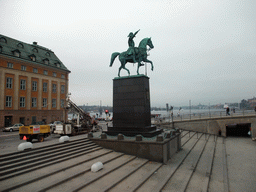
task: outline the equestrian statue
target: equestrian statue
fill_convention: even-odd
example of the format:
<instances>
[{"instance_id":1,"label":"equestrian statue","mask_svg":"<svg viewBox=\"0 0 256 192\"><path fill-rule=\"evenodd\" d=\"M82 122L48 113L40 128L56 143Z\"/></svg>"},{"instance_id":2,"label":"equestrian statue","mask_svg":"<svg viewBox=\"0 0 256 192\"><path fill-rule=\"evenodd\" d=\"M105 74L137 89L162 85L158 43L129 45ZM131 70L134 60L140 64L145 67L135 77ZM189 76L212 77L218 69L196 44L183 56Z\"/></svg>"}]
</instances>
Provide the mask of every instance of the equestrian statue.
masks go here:
<instances>
[{"instance_id":1,"label":"equestrian statue","mask_svg":"<svg viewBox=\"0 0 256 192\"><path fill-rule=\"evenodd\" d=\"M110 64L110 67L112 67L114 61L117 56L119 56L119 60L121 63L121 67L120 65L118 75L120 78L120 73L121 69L125 69L128 73L130 76L130 72L125 66L127 62L132 63L138 63L137 71L137 75L139 75L139 67L145 65L140 62L146 62L151 63L151 69L153 72L153 62L147 59L148 54L147 53L149 50L154 48L151 38L145 38L141 40L138 47L135 47L135 43L134 43L133 39L139 31L139 30L134 33L133 35L132 31L128 36L129 37L128 41L128 45L129 47L127 51L121 53L117 52L112 53ZM147 49L147 46L149 46L149 49Z\"/></svg>"}]
</instances>

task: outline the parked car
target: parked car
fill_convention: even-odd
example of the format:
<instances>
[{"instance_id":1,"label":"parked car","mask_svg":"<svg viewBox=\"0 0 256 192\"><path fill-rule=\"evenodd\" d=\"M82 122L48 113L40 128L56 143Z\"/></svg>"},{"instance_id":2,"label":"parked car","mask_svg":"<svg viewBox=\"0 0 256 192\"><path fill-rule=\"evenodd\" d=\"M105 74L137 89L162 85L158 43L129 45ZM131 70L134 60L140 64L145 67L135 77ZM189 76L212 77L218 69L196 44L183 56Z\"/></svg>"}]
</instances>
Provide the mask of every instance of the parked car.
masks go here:
<instances>
[{"instance_id":1,"label":"parked car","mask_svg":"<svg viewBox=\"0 0 256 192\"><path fill-rule=\"evenodd\" d=\"M7 131L11 132L15 131L19 131L19 127L21 126L25 126L23 124L19 123L13 125L12 126L3 128L3 131Z\"/></svg>"}]
</instances>

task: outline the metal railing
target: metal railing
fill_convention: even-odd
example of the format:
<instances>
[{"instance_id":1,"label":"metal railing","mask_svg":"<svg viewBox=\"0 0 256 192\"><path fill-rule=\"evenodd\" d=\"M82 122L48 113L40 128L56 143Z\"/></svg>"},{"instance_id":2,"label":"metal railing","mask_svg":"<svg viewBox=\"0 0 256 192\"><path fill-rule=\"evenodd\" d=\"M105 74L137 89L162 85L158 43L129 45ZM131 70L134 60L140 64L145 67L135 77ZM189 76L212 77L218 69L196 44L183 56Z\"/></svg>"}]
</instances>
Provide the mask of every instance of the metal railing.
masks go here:
<instances>
[{"instance_id":1,"label":"metal railing","mask_svg":"<svg viewBox=\"0 0 256 192\"><path fill-rule=\"evenodd\" d=\"M164 116L160 118L153 118L151 119L153 124L157 124L166 123L174 121L181 121L196 120L200 119L219 118L235 117L248 116L256 116L256 112L253 110L237 110L234 112L232 111L228 114L224 111L202 112L204 113L191 113L175 115L171 116L172 115L166 116Z\"/></svg>"}]
</instances>

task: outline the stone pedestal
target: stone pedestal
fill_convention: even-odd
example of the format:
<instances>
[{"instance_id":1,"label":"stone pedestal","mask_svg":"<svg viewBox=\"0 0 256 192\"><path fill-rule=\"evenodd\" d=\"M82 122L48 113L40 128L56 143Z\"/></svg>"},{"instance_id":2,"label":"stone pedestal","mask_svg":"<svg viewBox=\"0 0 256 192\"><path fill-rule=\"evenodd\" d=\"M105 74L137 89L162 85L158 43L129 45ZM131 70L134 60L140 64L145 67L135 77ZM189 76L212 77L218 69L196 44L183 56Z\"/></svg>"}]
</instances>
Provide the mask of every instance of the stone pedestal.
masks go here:
<instances>
[{"instance_id":1,"label":"stone pedestal","mask_svg":"<svg viewBox=\"0 0 256 192\"><path fill-rule=\"evenodd\" d=\"M161 130L157 130L156 127L151 125L150 100L149 81L149 77L142 75L137 75L135 76L123 77L115 78L113 81L113 127L108 127L108 131L106 133L109 135L116 135L120 133L129 136L134 136L140 134L145 137L152 137L162 132Z\"/></svg>"}]
</instances>

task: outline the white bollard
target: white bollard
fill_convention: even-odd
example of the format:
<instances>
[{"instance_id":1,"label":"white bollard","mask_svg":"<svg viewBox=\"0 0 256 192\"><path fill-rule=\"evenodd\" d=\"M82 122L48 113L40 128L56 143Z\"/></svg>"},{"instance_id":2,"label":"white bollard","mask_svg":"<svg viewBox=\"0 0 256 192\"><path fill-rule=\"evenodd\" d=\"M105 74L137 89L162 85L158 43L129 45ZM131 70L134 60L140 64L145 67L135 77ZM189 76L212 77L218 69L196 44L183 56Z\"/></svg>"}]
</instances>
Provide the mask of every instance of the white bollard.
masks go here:
<instances>
[{"instance_id":1,"label":"white bollard","mask_svg":"<svg viewBox=\"0 0 256 192\"><path fill-rule=\"evenodd\" d=\"M18 151L24 151L26 149L32 149L33 148L33 144L30 142L25 142L18 145Z\"/></svg>"},{"instance_id":2,"label":"white bollard","mask_svg":"<svg viewBox=\"0 0 256 192\"><path fill-rule=\"evenodd\" d=\"M104 168L103 167L103 166L102 162L96 162L98 163L94 163L91 167L91 171L93 172L96 172Z\"/></svg>"},{"instance_id":3,"label":"white bollard","mask_svg":"<svg viewBox=\"0 0 256 192\"><path fill-rule=\"evenodd\" d=\"M69 141L69 136L63 136L59 138L59 142L65 142Z\"/></svg>"}]
</instances>

